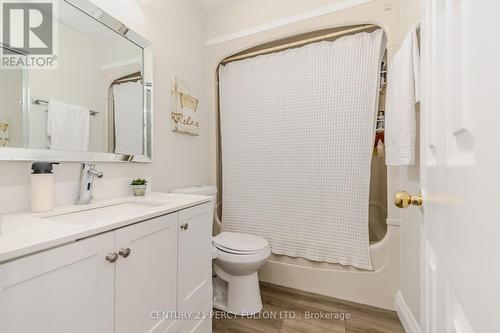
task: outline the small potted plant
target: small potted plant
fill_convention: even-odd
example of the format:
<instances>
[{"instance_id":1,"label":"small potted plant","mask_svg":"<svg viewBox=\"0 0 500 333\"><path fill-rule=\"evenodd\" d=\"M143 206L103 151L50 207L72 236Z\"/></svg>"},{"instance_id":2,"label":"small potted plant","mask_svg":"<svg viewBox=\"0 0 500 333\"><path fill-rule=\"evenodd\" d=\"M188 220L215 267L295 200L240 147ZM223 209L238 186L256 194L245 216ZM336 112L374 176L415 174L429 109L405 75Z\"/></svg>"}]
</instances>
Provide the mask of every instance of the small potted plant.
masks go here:
<instances>
[{"instance_id":1,"label":"small potted plant","mask_svg":"<svg viewBox=\"0 0 500 333\"><path fill-rule=\"evenodd\" d=\"M147 183L148 182L144 179L139 178L132 181L131 184L133 190L134 196L144 196L146 191Z\"/></svg>"}]
</instances>

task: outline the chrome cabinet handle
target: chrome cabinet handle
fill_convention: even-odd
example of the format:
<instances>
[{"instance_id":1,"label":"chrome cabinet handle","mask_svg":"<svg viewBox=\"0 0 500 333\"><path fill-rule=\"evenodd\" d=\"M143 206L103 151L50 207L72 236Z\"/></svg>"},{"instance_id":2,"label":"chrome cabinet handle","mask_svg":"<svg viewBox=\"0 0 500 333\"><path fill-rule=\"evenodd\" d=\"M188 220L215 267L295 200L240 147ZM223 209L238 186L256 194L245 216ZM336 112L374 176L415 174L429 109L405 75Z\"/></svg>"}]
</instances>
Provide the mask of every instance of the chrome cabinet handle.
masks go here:
<instances>
[{"instance_id":1,"label":"chrome cabinet handle","mask_svg":"<svg viewBox=\"0 0 500 333\"><path fill-rule=\"evenodd\" d=\"M109 254L105 257L108 262L112 263L116 262L118 258L118 254L116 253L111 253Z\"/></svg>"},{"instance_id":2,"label":"chrome cabinet handle","mask_svg":"<svg viewBox=\"0 0 500 333\"><path fill-rule=\"evenodd\" d=\"M187 230L189 226L189 224L188 223L185 223L181 224L180 228L184 230Z\"/></svg>"},{"instance_id":3,"label":"chrome cabinet handle","mask_svg":"<svg viewBox=\"0 0 500 333\"><path fill-rule=\"evenodd\" d=\"M124 258L127 258L130 254L131 253L131 249L130 248L126 248L124 249L120 249L118 253L120 253L118 254Z\"/></svg>"}]
</instances>

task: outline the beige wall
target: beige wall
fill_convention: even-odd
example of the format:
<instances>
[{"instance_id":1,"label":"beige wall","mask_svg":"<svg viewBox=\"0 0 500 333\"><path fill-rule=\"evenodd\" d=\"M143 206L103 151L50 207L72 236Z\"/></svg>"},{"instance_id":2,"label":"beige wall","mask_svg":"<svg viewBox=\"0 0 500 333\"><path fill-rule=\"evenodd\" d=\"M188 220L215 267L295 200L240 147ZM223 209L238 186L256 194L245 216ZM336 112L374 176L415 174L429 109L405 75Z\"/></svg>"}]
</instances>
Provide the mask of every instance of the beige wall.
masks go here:
<instances>
[{"instance_id":1,"label":"beige wall","mask_svg":"<svg viewBox=\"0 0 500 333\"><path fill-rule=\"evenodd\" d=\"M415 23L420 20L420 0L400 0L400 8L401 22L400 35L403 39L410 27Z\"/></svg>"},{"instance_id":2,"label":"beige wall","mask_svg":"<svg viewBox=\"0 0 500 333\"><path fill-rule=\"evenodd\" d=\"M205 93L205 14L195 0L148 1L144 0L93 0L97 5L151 41L154 46L154 162L150 164L122 164L100 163L96 166L104 172L104 178L96 182L114 181L113 179L151 176L154 191L166 191L175 187L207 183L209 179L209 126ZM195 137L171 132L169 123L170 95L170 77L175 74L191 82L200 91L200 137ZM28 208L27 188L29 184L30 162L0 162L0 194L2 198L0 213L9 212ZM79 181L79 163L65 163L57 167L55 178L58 183ZM70 199L73 194L68 192Z\"/></svg>"},{"instance_id":3,"label":"beige wall","mask_svg":"<svg viewBox=\"0 0 500 333\"><path fill-rule=\"evenodd\" d=\"M326 6L344 1L342 0L271 0L244 0L230 6L224 7L208 14L207 21L207 39L211 39L233 32L255 27L276 20L300 14Z\"/></svg>"}]
</instances>

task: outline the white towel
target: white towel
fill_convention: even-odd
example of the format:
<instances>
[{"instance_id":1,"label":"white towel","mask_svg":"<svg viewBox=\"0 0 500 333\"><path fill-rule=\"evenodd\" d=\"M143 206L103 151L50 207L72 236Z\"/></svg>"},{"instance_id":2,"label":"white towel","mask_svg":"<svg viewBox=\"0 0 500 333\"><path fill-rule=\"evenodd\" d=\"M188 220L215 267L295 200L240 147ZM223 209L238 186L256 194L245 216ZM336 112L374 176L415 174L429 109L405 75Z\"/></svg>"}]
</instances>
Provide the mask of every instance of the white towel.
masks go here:
<instances>
[{"instance_id":1,"label":"white towel","mask_svg":"<svg viewBox=\"0 0 500 333\"><path fill-rule=\"evenodd\" d=\"M89 109L84 107L68 104L52 100L50 100L48 107L47 133L50 138L50 149L57 150L85 151L89 151L90 121Z\"/></svg>"},{"instance_id":2,"label":"white towel","mask_svg":"<svg viewBox=\"0 0 500 333\"><path fill-rule=\"evenodd\" d=\"M386 164L394 166L409 165L413 165L415 161L416 129L416 115L415 104L420 101L420 61L417 32L418 24L415 24L411 29L403 41L400 48L394 57L388 69L388 72L385 122L386 158Z\"/></svg>"}]
</instances>

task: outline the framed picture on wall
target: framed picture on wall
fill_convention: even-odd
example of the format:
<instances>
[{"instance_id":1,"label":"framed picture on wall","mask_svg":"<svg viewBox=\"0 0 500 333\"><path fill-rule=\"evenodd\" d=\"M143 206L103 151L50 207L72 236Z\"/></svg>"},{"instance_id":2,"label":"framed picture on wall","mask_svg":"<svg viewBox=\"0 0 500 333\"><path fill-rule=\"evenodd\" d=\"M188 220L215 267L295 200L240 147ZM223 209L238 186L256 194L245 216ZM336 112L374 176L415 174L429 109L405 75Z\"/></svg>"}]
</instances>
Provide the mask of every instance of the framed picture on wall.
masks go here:
<instances>
[{"instance_id":1,"label":"framed picture on wall","mask_svg":"<svg viewBox=\"0 0 500 333\"><path fill-rule=\"evenodd\" d=\"M173 75L171 85L172 86L171 93L172 108L171 111L171 123L172 131L190 134L193 135L199 135L199 121L198 110L199 98L194 97L196 94L191 84Z\"/></svg>"}]
</instances>

